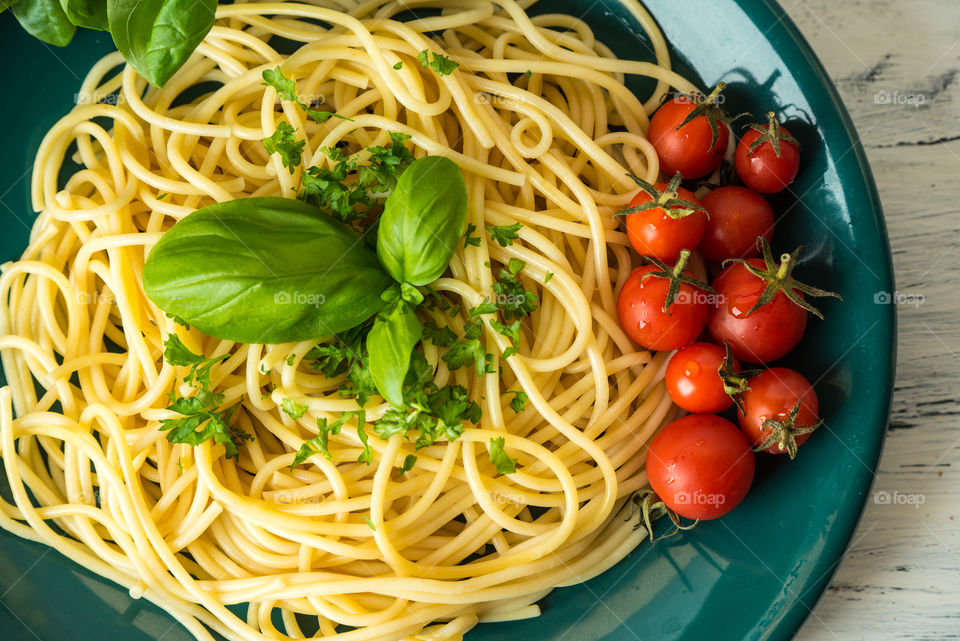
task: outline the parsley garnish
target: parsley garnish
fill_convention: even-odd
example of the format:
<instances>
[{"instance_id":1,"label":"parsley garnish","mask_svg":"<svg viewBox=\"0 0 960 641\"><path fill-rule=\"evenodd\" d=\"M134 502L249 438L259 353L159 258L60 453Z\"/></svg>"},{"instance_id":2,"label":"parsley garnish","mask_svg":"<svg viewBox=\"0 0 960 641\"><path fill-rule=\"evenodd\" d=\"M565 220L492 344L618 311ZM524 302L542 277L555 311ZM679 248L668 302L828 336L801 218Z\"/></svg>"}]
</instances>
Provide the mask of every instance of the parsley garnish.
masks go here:
<instances>
[{"instance_id":1,"label":"parsley garnish","mask_svg":"<svg viewBox=\"0 0 960 641\"><path fill-rule=\"evenodd\" d=\"M519 238L518 232L523 226L520 222L515 224L506 226L495 226L487 225L486 228L492 237L501 247L505 247L513 245L513 241Z\"/></svg>"},{"instance_id":2,"label":"parsley garnish","mask_svg":"<svg viewBox=\"0 0 960 641\"><path fill-rule=\"evenodd\" d=\"M478 235L474 236L473 234L477 229L476 225L470 222L467 226L464 236L464 247L470 246L479 247L481 243L481 237Z\"/></svg>"},{"instance_id":3,"label":"parsley garnish","mask_svg":"<svg viewBox=\"0 0 960 641\"><path fill-rule=\"evenodd\" d=\"M358 462L362 462L371 465L373 458L373 453L372 449L368 443L368 436L364 427L364 423L358 421L357 434L363 446L363 450L357 460Z\"/></svg>"},{"instance_id":4,"label":"parsley garnish","mask_svg":"<svg viewBox=\"0 0 960 641\"><path fill-rule=\"evenodd\" d=\"M281 121L272 135L264 139L264 145L268 154L278 153L284 167L288 168L290 174L294 173L294 168L300 165L305 141L294 139L295 129L285 121Z\"/></svg>"},{"instance_id":5,"label":"parsley garnish","mask_svg":"<svg viewBox=\"0 0 960 641\"><path fill-rule=\"evenodd\" d=\"M546 273L543 283L546 284L553 278L554 274L555 273L549 272Z\"/></svg>"},{"instance_id":6,"label":"parsley garnish","mask_svg":"<svg viewBox=\"0 0 960 641\"><path fill-rule=\"evenodd\" d=\"M368 358L363 346L363 341L372 324L368 322L360 326L334 336L333 342L317 345L304 357L309 361L312 368L320 371L329 378L345 374L348 382L339 388L340 396L354 396L361 407L365 406L370 395L377 392L369 373Z\"/></svg>"},{"instance_id":7,"label":"parsley garnish","mask_svg":"<svg viewBox=\"0 0 960 641\"><path fill-rule=\"evenodd\" d=\"M264 81L262 85L273 87L283 99L301 104L297 95L295 81L285 76L279 66L274 69L267 69L262 72L262 77Z\"/></svg>"},{"instance_id":8,"label":"parsley garnish","mask_svg":"<svg viewBox=\"0 0 960 641\"><path fill-rule=\"evenodd\" d=\"M525 267L525 262L515 258L510 258L508 265L500 271L498 281L492 285L495 295L495 303L507 321L516 318L522 318L535 310L539 301L538 297L532 292L525 290L518 277L519 272Z\"/></svg>"},{"instance_id":9,"label":"parsley garnish","mask_svg":"<svg viewBox=\"0 0 960 641\"><path fill-rule=\"evenodd\" d=\"M376 531L376 528L372 521L368 515L365 515L365 520L368 526L372 531Z\"/></svg>"},{"instance_id":10,"label":"parsley garnish","mask_svg":"<svg viewBox=\"0 0 960 641\"><path fill-rule=\"evenodd\" d=\"M510 402L509 407L517 414L518 414L524 411L526 402L528 401L528 396L524 391L516 390L512 390L505 393L506 394L514 394L513 398Z\"/></svg>"},{"instance_id":11,"label":"parsley garnish","mask_svg":"<svg viewBox=\"0 0 960 641\"><path fill-rule=\"evenodd\" d=\"M504 437L491 438L489 444L489 454L490 460L496 467L499 474L504 474L515 473L517 460L512 458L507 455L504 449L505 441Z\"/></svg>"},{"instance_id":12,"label":"parsley garnish","mask_svg":"<svg viewBox=\"0 0 960 641\"><path fill-rule=\"evenodd\" d=\"M213 366L229 357L229 353L216 357L209 358L196 354L188 349L178 336L174 334L170 334L164 344L164 359L173 366L185 366L191 368L183 380L194 387L205 388L210 387L210 373Z\"/></svg>"},{"instance_id":13,"label":"parsley garnish","mask_svg":"<svg viewBox=\"0 0 960 641\"><path fill-rule=\"evenodd\" d=\"M305 461L311 456L318 453L322 454L329 460L333 460L328 446L329 436L339 434L346 421L355 416L358 424L358 431L363 429L365 421L365 412L361 410L357 412L345 412L331 424L326 418L317 418L318 435L302 444L291 465L291 470Z\"/></svg>"},{"instance_id":14,"label":"parsley garnish","mask_svg":"<svg viewBox=\"0 0 960 641\"><path fill-rule=\"evenodd\" d=\"M517 320L508 325L503 324L495 320L491 320L491 325L496 332L510 339L512 345L504 351L502 358L505 360L519 351L519 344L520 340L519 335L521 325L521 321Z\"/></svg>"},{"instance_id":15,"label":"parsley garnish","mask_svg":"<svg viewBox=\"0 0 960 641\"><path fill-rule=\"evenodd\" d=\"M433 320L429 320L422 323L422 335L423 339L429 340L435 345L441 347L449 347L457 339L457 335L447 326L439 327Z\"/></svg>"},{"instance_id":16,"label":"parsley garnish","mask_svg":"<svg viewBox=\"0 0 960 641\"><path fill-rule=\"evenodd\" d=\"M431 68L439 75L443 76L448 75L454 71L460 65L451 60L446 56L430 52L425 49L417 54L417 60L423 68Z\"/></svg>"},{"instance_id":17,"label":"parsley garnish","mask_svg":"<svg viewBox=\"0 0 960 641\"><path fill-rule=\"evenodd\" d=\"M487 353L480 339L481 326L478 320L470 319L464 326L465 336L450 347L441 357L447 363L450 370L455 370L467 365L473 364L478 377L493 372L492 362L492 355Z\"/></svg>"},{"instance_id":18,"label":"parsley garnish","mask_svg":"<svg viewBox=\"0 0 960 641\"><path fill-rule=\"evenodd\" d=\"M354 156L347 158L339 148L324 148L320 150L335 164L331 170L325 167L310 167L303 176L302 188L298 195L300 199L328 210L334 218L348 224L366 217L369 210L395 186L400 174L415 159L403 142L410 137L403 133L390 132L391 144L386 147L378 146L366 148L370 164L360 165ZM356 205L363 205L365 209L359 211Z\"/></svg>"},{"instance_id":19,"label":"parsley garnish","mask_svg":"<svg viewBox=\"0 0 960 641\"><path fill-rule=\"evenodd\" d=\"M415 465L417 461L417 456L410 454L405 457L402 465L398 469L401 474L406 472L412 469Z\"/></svg>"},{"instance_id":20,"label":"parsley garnish","mask_svg":"<svg viewBox=\"0 0 960 641\"><path fill-rule=\"evenodd\" d=\"M308 117L318 124L323 124L332 117L348 121L353 122L353 119L343 115L334 112L324 111L320 111L308 108L304 108Z\"/></svg>"},{"instance_id":21,"label":"parsley garnish","mask_svg":"<svg viewBox=\"0 0 960 641\"><path fill-rule=\"evenodd\" d=\"M181 418L161 419L160 431L167 431L166 438L171 443L184 443L195 446L212 438L214 442L224 444L227 458L239 457L239 447L247 440L252 440L252 436L241 430L229 426L239 403L224 410L219 410L225 395L212 392L210 388L210 372L213 366L228 357L228 353L219 357L207 358L188 349L176 335L171 334L165 342L164 358L172 365L191 368L183 379L195 389L194 395L189 397L178 397L175 392L171 396L171 402L167 409L180 414Z\"/></svg>"},{"instance_id":22,"label":"parsley garnish","mask_svg":"<svg viewBox=\"0 0 960 641\"><path fill-rule=\"evenodd\" d=\"M398 70L400 70L401 69L403 65L403 60L399 61L393 65L393 69Z\"/></svg>"},{"instance_id":23,"label":"parsley garnish","mask_svg":"<svg viewBox=\"0 0 960 641\"><path fill-rule=\"evenodd\" d=\"M307 410L307 406L287 398L284 398L281 403L281 410L295 420L301 418Z\"/></svg>"}]
</instances>

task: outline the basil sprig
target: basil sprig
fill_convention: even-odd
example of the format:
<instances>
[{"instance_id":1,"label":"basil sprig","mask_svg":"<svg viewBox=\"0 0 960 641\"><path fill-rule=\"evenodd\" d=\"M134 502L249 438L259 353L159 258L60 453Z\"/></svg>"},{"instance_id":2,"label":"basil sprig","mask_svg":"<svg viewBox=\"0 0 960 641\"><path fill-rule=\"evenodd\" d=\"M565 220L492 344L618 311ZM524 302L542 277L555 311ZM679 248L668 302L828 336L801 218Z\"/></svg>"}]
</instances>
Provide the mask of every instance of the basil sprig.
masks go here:
<instances>
[{"instance_id":1,"label":"basil sprig","mask_svg":"<svg viewBox=\"0 0 960 641\"><path fill-rule=\"evenodd\" d=\"M410 366L411 357L414 349L422 336L423 328L416 314L415 305L401 297L397 290L389 290L384 296L390 301L386 309L377 316L366 340L371 378L379 393L392 405L400 407L404 406L403 393L403 384Z\"/></svg>"},{"instance_id":2,"label":"basil sprig","mask_svg":"<svg viewBox=\"0 0 960 641\"><path fill-rule=\"evenodd\" d=\"M45 42L58 46L65 46L71 41L77 26L110 32L118 49L135 70L155 86L162 87L177 70L184 64L213 26L218 0L0 0L0 12L11 6L15 17L27 32Z\"/></svg>"},{"instance_id":3,"label":"basil sprig","mask_svg":"<svg viewBox=\"0 0 960 641\"><path fill-rule=\"evenodd\" d=\"M188 215L162 236L150 253L143 270L144 292L164 311L216 338L247 343L280 343L306 340L330 335L355 327L384 307L381 295L393 282L379 264L375 253L350 229L303 201L273 197L239 199L211 205Z\"/></svg>"},{"instance_id":4,"label":"basil sprig","mask_svg":"<svg viewBox=\"0 0 960 641\"><path fill-rule=\"evenodd\" d=\"M418 286L426 285L435 280L446 270L465 228L467 196L463 178L455 163L445 157L433 156L421 159L411 164L401 176L392 194L387 200L381 217L377 239L377 254L385 268L398 282Z\"/></svg>"},{"instance_id":5,"label":"basil sprig","mask_svg":"<svg viewBox=\"0 0 960 641\"><path fill-rule=\"evenodd\" d=\"M217 338L245 343L282 343L316 339L356 327L376 315L366 339L370 375L378 392L395 407L404 407L404 384L415 348L424 333L416 312L424 297L417 288L430 283L444 273L465 229L467 197L465 183L455 163L444 157L426 157L410 163L387 200L378 225L376 253L351 229L303 201L271 197L238 199L205 207L185 217L163 236L150 253L143 271L144 288L149 298L167 313Z\"/></svg>"}]
</instances>

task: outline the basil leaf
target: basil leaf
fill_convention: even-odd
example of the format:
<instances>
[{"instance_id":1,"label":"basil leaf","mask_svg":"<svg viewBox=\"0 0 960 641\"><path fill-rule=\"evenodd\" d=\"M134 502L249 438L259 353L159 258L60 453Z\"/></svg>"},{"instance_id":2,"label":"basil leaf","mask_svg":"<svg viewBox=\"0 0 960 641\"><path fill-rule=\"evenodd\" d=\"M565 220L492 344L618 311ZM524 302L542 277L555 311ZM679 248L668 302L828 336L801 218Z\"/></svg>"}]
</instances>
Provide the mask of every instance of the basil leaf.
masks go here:
<instances>
[{"instance_id":1,"label":"basil leaf","mask_svg":"<svg viewBox=\"0 0 960 641\"><path fill-rule=\"evenodd\" d=\"M0 0L0 13L4 12L7 9L13 6L19 2L19 0Z\"/></svg>"},{"instance_id":2,"label":"basil leaf","mask_svg":"<svg viewBox=\"0 0 960 641\"><path fill-rule=\"evenodd\" d=\"M397 281L418 286L426 285L440 277L446 269L464 231L466 220L467 195L464 181L459 169L453 161L441 156L429 156L414 161L399 178L395 188L386 201L384 211L380 219L377 241L377 253L382 264Z\"/></svg>"},{"instance_id":3,"label":"basil leaf","mask_svg":"<svg viewBox=\"0 0 960 641\"><path fill-rule=\"evenodd\" d=\"M59 0L61 6L70 22L77 26L106 31L109 30L107 14L107 0Z\"/></svg>"},{"instance_id":4,"label":"basil leaf","mask_svg":"<svg viewBox=\"0 0 960 641\"><path fill-rule=\"evenodd\" d=\"M248 343L280 343L314 339L353 328L381 310L385 304L380 296L393 282L381 268L373 251L351 230L310 205L294 199L265 197L239 199L211 205L188 215L162 236L150 253L143 270L144 292L165 312L176 316L203 332L222 339Z\"/></svg>"},{"instance_id":5,"label":"basil leaf","mask_svg":"<svg viewBox=\"0 0 960 641\"><path fill-rule=\"evenodd\" d=\"M217 4L217 0L107 0L107 13L109 25L115 44L126 60L140 74L156 87L162 87L169 79L187 60L213 26Z\"/></svg>"},{"instance_id":6,"label":"basil leaf","mask_svg":"<svg viewBox=\"0 0 960 641\"><path fill-rule=\"evenodd\" d=\"M403 407L403 384L410 366L411 355L422 334L422 329L414 307L403 299L396 299L388 309L378 315L368 335L366 344L369 357L370 374L378 391L388 402L397 407Z\"/></svg>"},{"instance_id":7,"label":"basil leaf","mask_svg":"<svg viewBox=\"0 0 960 641\"><path fill-rule=\"evenodd\" d=\"M12 7L13 14L24 29L33 36L45 42L58 46L66 46L74 35L76 28L68 19L58 0L21 0Z\"/></svg>"}]
</instances>

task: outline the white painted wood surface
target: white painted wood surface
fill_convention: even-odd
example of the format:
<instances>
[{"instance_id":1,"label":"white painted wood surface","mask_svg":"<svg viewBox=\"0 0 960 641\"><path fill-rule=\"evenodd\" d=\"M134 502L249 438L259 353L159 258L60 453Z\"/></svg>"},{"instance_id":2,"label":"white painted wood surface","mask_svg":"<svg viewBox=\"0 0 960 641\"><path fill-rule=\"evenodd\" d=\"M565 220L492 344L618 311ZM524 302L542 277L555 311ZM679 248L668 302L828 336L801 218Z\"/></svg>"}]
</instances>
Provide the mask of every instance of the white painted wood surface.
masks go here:
<instances>
[{"instance_id":1,"label":"white painted wood surface","mask_svg":"<svg viewBox=\"0 0 960 641\"><path fill-rule=\"evenodd\" d=\"M834 79L860 133L879 188L889 230L900 299L898 365L892 420L874 490L858 530L827 591L794 641L830 641L943 640L960 638L960 340L960 160L960 3L956 0L780 0L787 14L796 22Z\"/></svg>"}]
</instances>

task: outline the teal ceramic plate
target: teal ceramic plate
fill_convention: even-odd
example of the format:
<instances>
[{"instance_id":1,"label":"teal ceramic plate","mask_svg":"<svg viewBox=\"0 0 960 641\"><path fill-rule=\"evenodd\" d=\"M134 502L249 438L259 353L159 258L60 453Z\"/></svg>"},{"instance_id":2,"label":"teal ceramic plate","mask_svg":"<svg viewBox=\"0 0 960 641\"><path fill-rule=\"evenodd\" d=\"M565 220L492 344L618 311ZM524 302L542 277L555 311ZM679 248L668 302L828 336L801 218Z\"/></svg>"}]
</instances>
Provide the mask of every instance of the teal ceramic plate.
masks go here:
<instances>
[{"instance_id":1,"label":"teal ceramic plate","mask_svg":"<svg viewBox=\"0 0 960 641\"><path fill-rule=\"evenodd\" d=\"M876 468L887 421L894 368L895 314L882 292L893 292L890 254L877 193L855 129L824 69L782 9L771 0L714 0L694 3L671 0L647 0L646 4L666 34L677 68L705 88L725 79L730 111L760 114L775 106L804 147L804 162L791 193L772 200L779 215L774 249L805 245L804 277L842 293L844 302L824 302L825 322L812 321L804 343L788 362L815 381L826 423L791 464L782 457L761 457L755 486L745 502L729 515L653 547L644 545L607 573L583 585L560 589L545 599L542 617L525 622L483 625L469 634L468 640L525 639L542 641L633 640L785 640L792 636L826 586L856 526ZM9 641L106 641L187 641L190 635L149 603L133 600L122 589L73 565L55 552L4 534L0 538L0 638ZM111 49L107 35L85 31L66 50L55 50L25 36L7 12L0 17L0 84L5 88L0 114L5 125L0 167L0 261L16 258L25 246L33 214L28 204L29 167L44 132L71 107L82 76L98 56ZM582 15L621 57L651 57L648 45L615 0L543 1L538 10Z\"/></svg>"}]
</instances>

